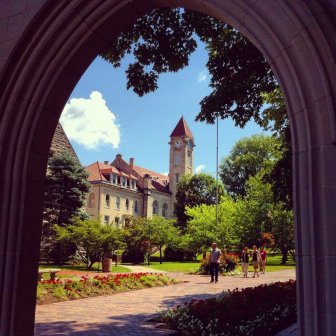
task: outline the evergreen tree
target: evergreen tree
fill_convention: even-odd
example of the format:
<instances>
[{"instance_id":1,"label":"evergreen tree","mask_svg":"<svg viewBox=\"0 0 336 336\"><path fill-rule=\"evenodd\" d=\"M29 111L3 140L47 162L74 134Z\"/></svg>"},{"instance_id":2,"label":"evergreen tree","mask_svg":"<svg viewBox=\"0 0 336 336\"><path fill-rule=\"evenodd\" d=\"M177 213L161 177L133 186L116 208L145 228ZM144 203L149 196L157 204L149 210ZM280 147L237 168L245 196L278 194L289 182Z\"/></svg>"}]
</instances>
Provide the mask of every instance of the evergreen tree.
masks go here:
<instances>
[{"instance_id":1,"label":"evergreen tree","mask_svg":"<svg viewBox=\"0 0 336 336\"><path fill-rule=\"evenodd\" d=\"M41 256L48 258L59 260L68 257L68 254L73 252L73 248L68 245L62 247L60 243L56 242L55 237L55 233L53 226L56 224L62 227L69 225L74 217L85 217L83 210L85 203L86 196L90 189L90 184L87 180L88 174L86 170L68 153L64 151L50 158L48 162L48 168L46 178L46 188L44 202L44 217L42 231Z\"/></svg>"}]
</instances>

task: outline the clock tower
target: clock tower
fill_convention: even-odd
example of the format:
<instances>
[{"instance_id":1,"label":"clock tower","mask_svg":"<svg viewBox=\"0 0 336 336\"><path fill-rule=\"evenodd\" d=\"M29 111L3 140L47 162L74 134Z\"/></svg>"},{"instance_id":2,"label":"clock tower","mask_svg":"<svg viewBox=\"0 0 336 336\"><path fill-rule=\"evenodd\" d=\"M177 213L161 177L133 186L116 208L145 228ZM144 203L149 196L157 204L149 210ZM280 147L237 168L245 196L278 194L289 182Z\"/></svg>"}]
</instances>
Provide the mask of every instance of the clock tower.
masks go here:
<instances>
[{"instance_id":1,"label":"clock tower","mask_svg":"<svg viewBox=\"0 0 336 336\"><path fill-rule=\"evenodd\" d=\"M173 196L173 204L175 201L176 185L180 180L182 176L188 174L193 175L193 161L194 138L183 116L182 116L170 136L170 143L169 141L170 149L169 174L169 189Z\"/></svg>"}]
</instances>

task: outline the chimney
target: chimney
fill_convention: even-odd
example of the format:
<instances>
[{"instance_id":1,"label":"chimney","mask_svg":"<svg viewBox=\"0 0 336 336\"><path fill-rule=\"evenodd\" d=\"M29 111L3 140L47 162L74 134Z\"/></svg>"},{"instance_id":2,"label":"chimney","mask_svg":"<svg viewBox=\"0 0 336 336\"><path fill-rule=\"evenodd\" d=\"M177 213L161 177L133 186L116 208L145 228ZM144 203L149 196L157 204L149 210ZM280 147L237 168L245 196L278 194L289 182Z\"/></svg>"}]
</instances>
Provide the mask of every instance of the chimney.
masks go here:
<instances>
[{"instance_id":1,"label":"chimney","mask_svg":"<svg viewBox=\"0 0 336 336\"><path fill-rule=\"evenodd\" d=\"M104 160L104 164L109 165L109 161L107 159L105 162Z\"/></svg>"},{"instance_id":2,"label":"chimney","mask_svg":"<svg viewBox=\"0 0 336 336\"><path fill-rule=\"evenodd\" d=\"M121 154L117 154L116 157L116 158L120 163L121 158L122 160L122 155Z\"/></svg>"},{"instance_id":3,"label":"chimney","mask_svg":"<svg viewBox=\"0 0 336 336\"><path fill-rule=\"evenodd\" d=\"M129 165L132 170L134 169L134 158L130 158Z\"/></svg>"}]
</instances>

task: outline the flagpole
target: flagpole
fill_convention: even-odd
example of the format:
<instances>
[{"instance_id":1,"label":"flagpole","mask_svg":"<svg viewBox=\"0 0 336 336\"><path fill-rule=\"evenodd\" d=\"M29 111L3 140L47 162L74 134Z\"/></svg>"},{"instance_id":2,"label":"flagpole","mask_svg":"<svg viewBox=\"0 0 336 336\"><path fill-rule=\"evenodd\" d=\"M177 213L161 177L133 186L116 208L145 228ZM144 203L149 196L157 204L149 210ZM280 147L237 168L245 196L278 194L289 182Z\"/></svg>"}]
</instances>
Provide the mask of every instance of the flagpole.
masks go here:
<instances>
[{"instance_id":1,"label":"flagpole","mask_svg":"<svg viewBox=\"0 0 336 336\"><path fill-rule=\"evenodd\" d=\"M216 227L218 227L218 114L216 117Z\"/></svg>"}]
</instances>

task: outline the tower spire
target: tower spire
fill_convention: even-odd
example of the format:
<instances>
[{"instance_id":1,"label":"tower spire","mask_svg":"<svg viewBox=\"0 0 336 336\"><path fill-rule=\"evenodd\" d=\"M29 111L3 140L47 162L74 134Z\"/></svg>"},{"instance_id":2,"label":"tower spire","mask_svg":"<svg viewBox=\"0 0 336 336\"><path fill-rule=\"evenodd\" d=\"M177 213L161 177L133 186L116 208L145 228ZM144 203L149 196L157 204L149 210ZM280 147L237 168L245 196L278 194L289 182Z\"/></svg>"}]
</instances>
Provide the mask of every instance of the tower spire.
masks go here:
<instances>
[{"instance_id":1,"label":"tower spire","mask_svg":"<svg viewBox=\"0 0 336 336\"><path fill-rule=\"evenodd\" d=\"M185 136L190 138L192 139L194 138L192 134L186 121L183 116L182 116L170 136L171 137L181 136L181 137Z\"/></svg>"}]
</instances>

